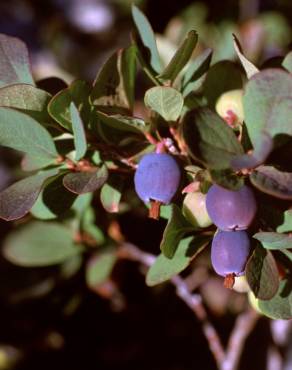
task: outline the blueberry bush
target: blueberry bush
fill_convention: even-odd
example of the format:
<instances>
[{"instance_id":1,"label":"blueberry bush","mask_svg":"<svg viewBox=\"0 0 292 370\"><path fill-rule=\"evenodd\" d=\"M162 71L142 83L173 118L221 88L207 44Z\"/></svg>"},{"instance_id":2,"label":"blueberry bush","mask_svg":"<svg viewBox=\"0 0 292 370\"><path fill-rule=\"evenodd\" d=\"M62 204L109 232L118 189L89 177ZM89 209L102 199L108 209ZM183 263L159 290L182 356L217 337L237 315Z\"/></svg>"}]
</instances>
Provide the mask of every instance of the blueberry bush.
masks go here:
<instances>
[{"instance_id":1,"label":"blueberry bush","mask_svg":"<svg viewBox=\"0 0 292 370\"><path fill-rule=\"evenodd\" d=\"M147 266L146 285L153 286L169 281L179 287L185 273L193 268L195 259L206 253L210 262L208 279L214 273L224 276L227 288L235 288L239 277L244 279L251 304L258 313L273 319L292 319L292 238L292 166L291 162L292 124L292 52L272 65L259 69L245 56L237 36L233 36L233 49L239 59L237 63L225 60L212 60L212 49L197 50L198 33L190 29L170 60L166 62L159 54L154 33L146 17L137 7L132 6L133 28L130 45L113 53L103 66L92 84L79 79L56 93L42 89L40 81L33 81L27 49L21 40L0 34L0 145L22 153L19 180L0 191L0 218L13 224L3 246L3 255L12 263L21 267L62 266L71 262L71 274L76 273L84 262L86 282L89 288L106 297L112 293L111 273L119 259L132 259ZM149 256L126 241L119 228L119 216L132 210L146 217L166 219L160 245L156 246L156 256ZM136 96L138 78L142 73L145 79L142 105ZM205 316L196 311L199 300L193 310L204 323ZM187 300L182 290L178 290L180 296Z\"/></svg>"}]
</instances>

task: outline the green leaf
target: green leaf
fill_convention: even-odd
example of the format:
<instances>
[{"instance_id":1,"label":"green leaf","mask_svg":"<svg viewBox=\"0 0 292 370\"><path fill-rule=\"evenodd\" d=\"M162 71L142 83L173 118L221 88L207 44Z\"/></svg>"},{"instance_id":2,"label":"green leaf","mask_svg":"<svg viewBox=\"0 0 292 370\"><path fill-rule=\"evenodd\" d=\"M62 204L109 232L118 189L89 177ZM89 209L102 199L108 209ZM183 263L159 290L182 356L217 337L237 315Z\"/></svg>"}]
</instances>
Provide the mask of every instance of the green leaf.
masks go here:
<instances>
[{"instance_id":1,"label":"green leaf","mask_svg":"<svg viewBox=\"0 0 292 370\"><path fill-rule=\"evenodd\" d=\"M282 224L277 227L276 231L279 233L291 232L292 230L292 210L288 210L284 212L284 219Z\"/></svg>"},{"instance_id":2,"label":"green leaf","mask_svg":"<svg viewBox=\"0 0 292 370\"><path fill-rule=\"evenodd\" d=\"M217 170L223 170L231 167L231 161L234 157L243 153L243 150L232 129L226 124L224 120L215 113L207 108L203 108L186 113L184 119L182 128L183 130L183 136L189 151L192 156L210 168Z\"/></svg>"},{"instance_id":3,"label":"green leaf","mask_svg":"<svg viewBox=\"0 0 292 370\"><path fill-rule=\"evenodd\" d=\"M31 85L25 84L16 84L0 88L0 107L8 107L12 108L17 109L29 115L33 118L39 122L46 122L51 121L47 111L47 107L48 103L51 98L51 95L45 91L37 88Z\"/></svg>"},{"instance_id":4,"label":"green leaf","mask_svg":"<svg viewBox=\"0 0 292 370\"><path fill-rule=\"evenodd\" d=\"M262 131L261 139L257 143L252 153L244 154L240 156L236 157L231 161L231 165L233 169L237 171L243 169L250 169L255 168L265 162L271 152L273 148L273 140L270 135Z\"/></svg>"},{"instance_id":5,"label":"green leaf","mask_svg":"<svg viewBox=\"0 0 292 370\"><path fill-rule=\"evenodd\" d=\"M244 55L240 44L234 33L233 35L233 40L234 48L241 63L245 71L248 78L249 79L254 75L259 72L258 68L253 65Z\"/></svg>"},{"instance_id":6,"label":"green leaf","mask_svg":"<svg viewBox=\"0 0 292 370\"><path fill-rule=\"evenodd\" d=\"M139 118L133 117L124 116L116 114L117 115L110 115L97 111L96 110L95 114L99 122L96 123L100 126L105 125L115 130L120 131L133 133L138 134L140 134L149 130L149 124L148 124L143 120Z\"/></svg>"},{"instance_id":7,"label":"green leaf","mask_svg":"<svg viewBox=\"0 0 292 370\"><path fill-rule=\"evenodd\" d=\"M198 36L196 32L192 30L188 34L186 38L182 44L178 49L173 57L170 62L162 73L157 77L164 81L170 81L172 84L178 75L183 69L190 59L196 46L198 40Z\"/></svg>"},{"instance_id":8,"label":"green leaf","mask_svg":"<svg viewBox=\"0 0 292 370\"><path fill-rule=\"evenodd\" d=\"M292 126L290 117L292 112L292 103L290 97L292 94L292 75L282 70L273 68L264 70L258 73L249 80L245 87L245 92L243 97L243 101L245 116L245 121L250 139L255 148L262 140L262 133L264 132L273 138L281 134L292 135Z\"/></svg>"},{"instance_id":9,"label":"green leaf","mask_svg":"<svg viewBox=\"0 0 292 370\"><path fill-rule=\"evenodd\" d=\"M115 249L111 248L106 250L92 256L88 262L86 269L86 276L85 274L87 284L90 289L94 290L100 285L104 283L109 279L115 264L117 261L117 257Z\"/></svg>"},{"instance_id":10,"label":"green leaf","mask_svg":"<svg viewBox=\"0 0 292 370\"><path fill-rule=\"evenodd\" d=\"M210 174L213 181L215 183L225 188L235 191L240 189L244 184L244 179L229 169L224 169L226 170L210 170Z\"/></svg>"},{"instance_id":11,"label":"green leaf","mask_svg":"<svg viewBox=\"0 0 292 370\"><path fill-rule=\"evenodd\" d=\"M179 117L182 111L184 100L181 94L176 89L169 87L160 86L156 86L148 90L145 95L144 100L146 106L159 114L167 121L176 121Z\"/></svg>"},{"instance_id":12,"label":"green leaf","mask_svg":"<svg viewBox=\"0 0 292 370\"><path fill-rule=\"evenodd\" d=\"M101 229L94 223L96 223L96 219L95 214L93 207L89 207L85 210L81 223L81 230L87 234L92 238L93 238L95 242L99 245L103 244L105 242L105 238L103 233Z\"/></svg>"},{"instance_id":13,"label":"green leaf","mask_svg":"<svg viewBox=\"0 0 292 370\"><path fill-rule=\"evenodd\" d=\"M70 113L72 125L72 128L74 136L74 143L76 150L75 160L78 161L83 158L87 151L87 144L85 132L83 122L81 118L78 110L73 102L71 102L70 105Z\"/></svg>"},{"instance_id":14,"label":"green leaf","mask_svg":"<svg viewBox=\"0 0 292 370\"><path fill-rule=\"evenodd\" d=\"M49 103L48 107L48 111L52 118L57 121L60 125L70 131L72 130L72 124L70 110L70 105L72 101L77 108L80 113L81 117L84 122L88 122L90 116L90 112L91 108L89 102L89 96L91 91L91 87L84 81L78 80L72 83L69 87L64 89L54 96Z\"/></svg>"},{"instance_id":15,"label":"green leaf","mask_svg":"<svg viewBox=\"0 0 292 370\"><path fill-rule=\"evenodd\" d=\"M182 80L182 93L184 98L193 91L200 87L199 80L201 81L203 77L209 68L212 56L212 49L207 49L193 60L191 60Z\"/></svg>"},{"instance_id":16,"label":"green leaf","mask_svg":"<svg viewBox=\"0 0 292 370\"><path fill-rule=\"evenodd\" d=\"M20 39L2 34L0 34L0 58L1 62L0 79L0 87L1 87L18 83L24 83L34 85L34 83L31 72L28 51L24 43Z\"/></svg>"},{"instance_id":17,"label":"green leaf","mask_svg":"<svg viewBox=\"0 0 292 370\"><path fill-rule=\"evenodd\" d=\"M292 51L290 51L285 57L282 63L282 65L288 72L292 73Z\"/></svg>"},{"instance_id":18,"label":"green leaf","mask_svg":"<svg viewBox=\"0 0 292 370\"><path fill-rule=\"evenodd\" d=\"M229 61L220 61L212 66L207 73L207 75L204 84L204 94L207 99L209 108L215 108L216 102L219 97L225 92L230 90L241 89L242 87L242 80L241 73L237 66L233 62Z\"/></svg>"},{"instance_id":19,"label":"green leaf","mask_svg":"<svg viewBox=\"0 0 292 370\"><path fill-rule=\"evenodd\" d=\"M292 173L288 172L282 172L278 170L272 166L260 166L250 174L250 179L253 185L261 191L277 198L284 199L288 199L288 200L292 199Z\"/></svg>"},{"instance_id":20,"label":"green leaf","mask_svg":"<svg viewBox=\"0 0 292 370\"><path fill-rule=\"evenodd\" d=\"M32 118L21 112L8 108L0 107L0 145L12 148L16 150L22 151L34 157L49 161L46 163L56 164L56 160L58 156L54 142L48 131Z\"/></svg>"},{"instance_id":21,"label":"green leaf","mask_svg":"<svg viewBox=\"0 0 292 370\"><path fill-rule=\"evenodd\" d=\"M109 178L106 183L102 186L100 194L100 199L103 206L106 211L110 213L114 213L119 212L119 204L122 196L122 192L124 187L124 183L125 179L121 176L116 174L111 174Z\"/></svg>"},{"instance_id":22,"label":"green leaf","mask_svg":"<svg viewBox=\"0 0 292 370\"><path fill-rule=\"evenodd\" d=\"M146 284L149 286L153 286L159 284L168 280L172 277L178 274L183 271L200 252L206 247L210 240L210 237L198 235L199 236L185 238L180 241L174 255L172 259L167 258L161 253L157 258L153 264L148 271L146 278Z\"/></svg>"},{"instance_id":23,"label":"green leaf","mask_svg":"<svg viewBox=\"0 0 292 370\"><path fill-rule=\"evenodd\" d=\"M291 280L286 279L281 281L277 292L271 300L258 300L258 307L263 314L273 319L288 320L292 319L292 296L291 291L292 287Z\"/></svg>"},{"instance_id":24,"label":"green leaf","mask_svg":"<svg viewBox=\"0 0 292 370\"><path fill-rule=\"evenodd\" d=\"M150 24L148 20L142 12L134 5L132 7L132 16L138 33L143 46L146 50L149 55L149 63L151 67L156 73L160 73L162 69L161 67L161 63L157 47L154 33ZM142 53L145 54L145 52Z\"/></svg>"},{"instance_id":25,"label":"green leaf","mask_svg":"<svg viewBox=\"0 0 292 370\"><path fill-rule=\"evenodd\" d=\"M121 108L129 112L133 111L136 70L136 46L132 46L126 49L121 49L112 55L106 62L100 71L93 85L93 89L90 96L91 103L96 106L113 106L117 108Z\"/></svg>"},{"instance_id":26,"label":"green leaf","mask_svg":"<svg viewBox=\"0 0 292 370\"><path fill-rule=\"evenodd\" d=\"M21 164L21 169L29 172L42 169L48 166L52 165L52 160L49 158L36 157L26 154L25 154L22 159Z\"/></svg>"},{"instance_id":27,"label":"green leaf","mask_svg":"<svg viewBox=\"0 0 292 370\"><path fill-rule=\"evenodd\" d=\"M54 169L52 170L44 171L32 176L28 177L17 182L7 188L0 193L0 218L1 218L7 221L18 219L22 217L29 212L33 205L36 201L38 196L45 181L49 178L57 174L58 170Z\"/></svg>"},{"instance_id":28,"label":"green leaf","mask_svg":"<svg viewBox=\"0 0 292 370\"><path fill-rule=\"evenodd\" d=\"M108 177L108 171L106 166L102 166L100 169L96 169L92 171L84 172L73 172L68 174L64 176L63 181L64 186L70 191L76 194L82 194L95 191L101 187L106 181Z\"/></svg>"},{"instance_id":29,"label":"green leaf","mask_svg":"<svg viewBox=\"0 0 292 370\"><path fill-rule=\"evenodd\" d=\"M290 236L286 234L282 234L274 232L260 232L253 235L253 239L254 238L260 241L264 248L271 250L276 250L287 249L292 248L292 236Z\"/></svg>"},{"instance_id":30,"label":"green leaf","mask_svg":"<svg viewBox=\"0 0 292 370\"><path fill-rule=\"evenodd\" d=\"M47 266L61 263L75 255L80 254L82 250L81 246L74 243L70 230L61 224L36 221L19 228L9 235L4 242L4 250L3 252L6 259L17 265L25 267L34 267Z\"/></svg>"},{"instance_id":31,"label":"green leaf","mask_svg":"<svg viewBox=\"0 0 292 370\"><path fill-rule=\"evenodd\" d=\"M63 185L63 181L64 175L62 174L47 181L43 189L40 193L34 205L31 210L31 214L35 217L42 220L49 220L54 219L62 215L71 208L77 198L76 195L66 189Z\"/></svg>"},{"instance_id":32,"label":"green leaf","mask_svg":"<svg viewBox=\"0 0 292 370\"><path fill-rule=\"evenodd\" d=\"M279 285L279 275L276 263L274 258L271 252L265 249L259 245L257 245L252 255L249 259L247 263L245 272L248 283L251 289L257 298L264 300L268 300L272 298L276 293L278 289Z\"/></svg>"},{"instance_id":33,"label":"green leaf","mask_svg":"<svg viewBox=\"0 0 292 370\"><path fill-rule=\"evenodd\" d=\"M160 248L165 257L170 258L170 260L174 256L179 243L185 234L191 231L194 231L194 227L186 220L178 206L172 203L171 208L171 216L166 227L164 231L162 240L160 246Z\"/></svg>"}]
</instances>

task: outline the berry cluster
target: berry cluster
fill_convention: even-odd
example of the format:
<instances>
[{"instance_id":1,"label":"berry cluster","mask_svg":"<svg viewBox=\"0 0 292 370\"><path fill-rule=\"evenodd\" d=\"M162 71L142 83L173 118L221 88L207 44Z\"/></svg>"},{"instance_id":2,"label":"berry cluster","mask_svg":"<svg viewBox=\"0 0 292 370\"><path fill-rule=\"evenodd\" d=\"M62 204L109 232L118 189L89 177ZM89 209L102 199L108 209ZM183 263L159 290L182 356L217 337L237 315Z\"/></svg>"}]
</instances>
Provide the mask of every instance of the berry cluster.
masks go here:
<instances>
[{"instance_id":1,"label":"berry cluster","mask_svg":"<svg viewBox=\"0 0 292 370\"><path fill-rule=\"evenodd\" d=\"M217 185L212 185L207 194L206 201L206 205L208 213L212 221L219 229L213 238L211 250L211 259L214 270L220 275L226 277L226 285L233 285L235 276L239 276L243 274L248 257L250 253L250 243L248 235L245 230L249 227L256 213L257 209L256 201L253 193L251 189L245 185L237 191L231 191Z\"/></svg>"}]
</instances>

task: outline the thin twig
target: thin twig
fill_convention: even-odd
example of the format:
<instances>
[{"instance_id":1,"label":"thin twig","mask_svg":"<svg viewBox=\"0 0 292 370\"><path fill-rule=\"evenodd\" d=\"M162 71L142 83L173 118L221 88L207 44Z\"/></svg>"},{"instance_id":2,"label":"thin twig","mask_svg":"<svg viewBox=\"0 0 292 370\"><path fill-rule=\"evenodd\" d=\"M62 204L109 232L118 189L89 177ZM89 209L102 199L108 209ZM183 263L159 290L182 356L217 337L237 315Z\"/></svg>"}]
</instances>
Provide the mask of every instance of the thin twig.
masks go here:
<instances>
[{"instance_id":1,"label":"thin twig","mask_svg":"<svg viewBox=\"0 0 292 370\"><path fill-rule=\"evenodd\" d=\"M237 369L241 354L242 354L243 347L246 339L253 329L259 317L259 315L256 311L252 309L248 309L247 311L239 315L236 321L228 342L225 358L221 366L221 370L233 370Z\"/></svg>"},{"instance_id":2,"label":"thin twig","mask_svg":"<svg viewBox=\"0 0 292 370\"><path fill-rule=\"evenodd\" d=\"M169 281L175 286L177 295L181 298L194 313L198 319L202 322L202 329L205 336L208 342L211 351L216 361L218 367L219 369L221 364L225 357L224 350L220 339L218 334L216 330L208 319L206 311L202 303L201 296L198 294L191 294L185 281L179 276L175 276ZM119 257L137 261L149 267L153 264L156 258L152 255L144 252L135 246L129 243L123 243L119 251Z\"/></svg>"},{"instance_id":3,"label":"thin twig","mask_svg":"<svg viewBox=\"0 0 292 370\"><path fill-rule=\"evenodd\" d=\"M225 351L219 336L213 324L209 321L207 313L202 303L201 294L193 294L191 293L187 279L185 281L181 276L177 275L169 279L176 289L177 296L182 299L193 312L202 324L202 329L205 337L208 342L210 350L212 353L216 362L218 369L223 370L236 370L241 356L245 340L253 329L260 315L255 310L250 309L238 316L231 334L229 340L226 351ZM118 251L118 257L124 259L136 261L149 268L155 262L156 258L154 255L142 251L133 244L124 242L121 245Z\"/></svg>"}]
</instances>

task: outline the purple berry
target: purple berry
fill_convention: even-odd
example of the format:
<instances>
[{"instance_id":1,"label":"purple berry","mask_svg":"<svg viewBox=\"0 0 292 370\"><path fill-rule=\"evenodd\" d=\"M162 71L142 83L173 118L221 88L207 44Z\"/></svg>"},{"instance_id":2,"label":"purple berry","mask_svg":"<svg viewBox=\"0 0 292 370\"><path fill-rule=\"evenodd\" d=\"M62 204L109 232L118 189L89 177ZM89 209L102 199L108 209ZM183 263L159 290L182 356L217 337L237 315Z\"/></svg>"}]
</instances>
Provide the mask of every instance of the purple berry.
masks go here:
<instances>
[{"instance_id":1,"label":"purple berry","mask_svg":"<svg viewBox=\"0 0 292 370\"><path fill-rule=\"evenodd\" d=\"M212 185L207 194L206 203L207 210L210 217L213 222L219 229L228 231L229 230L243 230L248 228L252 221L256 213L257 209L256 201L252 191L248 186L243 186L237 191L232 191L217 185Z\"/></svg>"},{"instance_id":2,"label":"purple berry","mask_svg":"<svg viewBox=\"0 0 292 370\"><path fill-rule=\"evenodd\" d=\"M212 265L217 274L225 277L229 275L235 274L237 276L243 275L245 267L250 251L250 243L248 235L245 231L223 231L219 230L215 235L212 242L211 253L211 259Z\"/></svg>"},{"instance_id":3,"label":"purple berry","mask_svg":"<svg viewBox=\"0 0 292 370\"><path fill-rule=\"evenodd\" d=\"M178 165L174 158L170 155L165 153L151 153L143 156L139 164L134 177L135 189L139 197L146 203L150 202L151 200L160 202L163 204L169 204L178 189L180 181L180 170Z\"/></svg>"}]
</instances>

